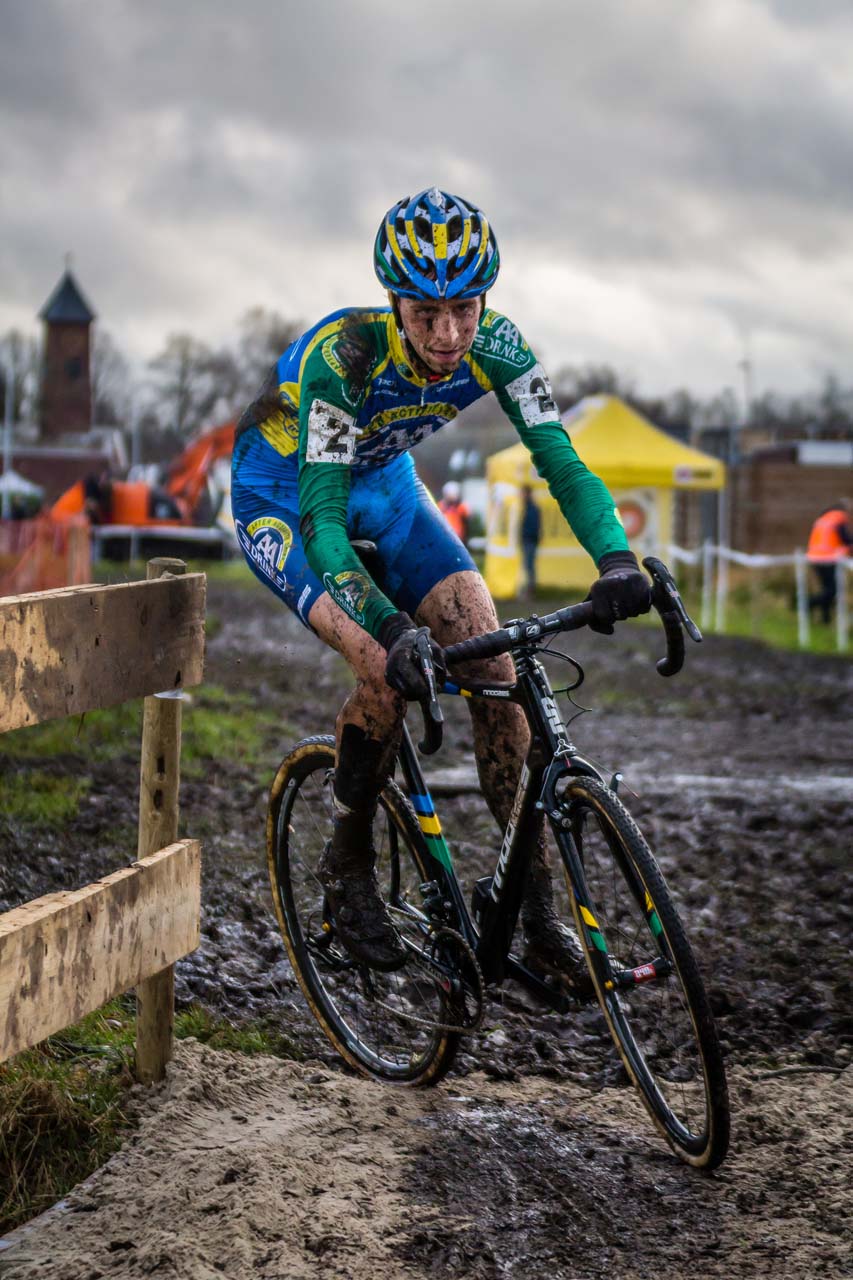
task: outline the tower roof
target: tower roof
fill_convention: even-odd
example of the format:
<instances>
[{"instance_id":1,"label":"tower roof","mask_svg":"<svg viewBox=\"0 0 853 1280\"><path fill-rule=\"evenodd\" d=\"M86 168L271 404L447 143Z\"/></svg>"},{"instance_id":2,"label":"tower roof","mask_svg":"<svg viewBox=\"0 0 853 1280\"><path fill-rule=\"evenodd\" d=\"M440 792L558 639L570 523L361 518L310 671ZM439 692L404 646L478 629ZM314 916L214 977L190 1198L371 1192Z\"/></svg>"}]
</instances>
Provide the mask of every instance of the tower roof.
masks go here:
<instances>
[{"instance_id":1,"label":"tower roof","mask_svg":"<svg viewBox=\"0 0 853 1280\"><path fill-rule=\"evenodd\" d=\"M95 314L85 299L70 270L66 269L63 276L39 313L39 317L49 323L91 323L95 318Z\"/></svg>"}]
</instances>

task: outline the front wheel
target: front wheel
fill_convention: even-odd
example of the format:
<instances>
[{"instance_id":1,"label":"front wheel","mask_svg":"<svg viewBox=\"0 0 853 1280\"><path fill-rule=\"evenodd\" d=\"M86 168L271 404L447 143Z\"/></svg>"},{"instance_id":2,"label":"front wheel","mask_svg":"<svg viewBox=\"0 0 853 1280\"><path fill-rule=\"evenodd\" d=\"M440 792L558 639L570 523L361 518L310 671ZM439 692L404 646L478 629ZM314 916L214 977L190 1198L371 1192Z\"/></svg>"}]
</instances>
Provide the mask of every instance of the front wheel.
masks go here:
<instances>
[{"instance_id":1,"label":"front wheel","mask_svg":"<svg viewBox=\"0 0 853 1280\"><path fill-rule=\"evenodd\" d=\"M433 933L423 912L420 886L429 880L416 819L400 790L390 781L381 795L374 826L377 876L394 922L408 948L411 960L397 972L381 973L353 960L337 940L316 867L332 832L333 810L332 796L335 744L332 737L315 737L301 741L283 761L272 786L267 828L268 861L275 908L290 962L309 1005L332 1044L345 1059L364 1074L393 1083L419 1085L436 1082L449 1068L457 1051L459 1013L446 991L434 954Z\"/></svg>"},{"instance_id":2,"label":"front wheel","mask_svg":"<svg viewBox=\"0 0 853 1280\"><path fill-rule=\"evenodd\" d=\"M574 916L601 1007L626 1068L654 1122L675 1152L692 1166L709 1170L723 1162L729 1142L729 1109L724 1064L715 1024L698 966L660 869L636 824L613 792L595 779L572 778L562 798L563 828L570 831L577 860L574 877L580 881L571 894ZM569 878L573 878L571 849L568 856Z\"/></svg>"}]
</instances>

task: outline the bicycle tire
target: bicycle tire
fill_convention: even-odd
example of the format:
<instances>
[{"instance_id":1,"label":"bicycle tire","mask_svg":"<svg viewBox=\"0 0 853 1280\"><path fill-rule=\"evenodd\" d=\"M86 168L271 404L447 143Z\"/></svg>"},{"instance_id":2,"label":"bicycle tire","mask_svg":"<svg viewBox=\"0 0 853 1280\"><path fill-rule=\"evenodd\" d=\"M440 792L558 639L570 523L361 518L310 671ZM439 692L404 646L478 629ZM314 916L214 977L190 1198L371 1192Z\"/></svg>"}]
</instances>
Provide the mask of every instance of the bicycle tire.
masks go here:
<instances>
[{"instance_id":1,"label":"bicycle tire","mask_svg":"<svg viewBox=\"0 0 853 1280\"><path fill-rule=\"evenodd\" d=\"M676 1154L693 1167L709 1170L720 1166L728 1150L730 1118L724 1061L712 1013L698 965L663 876L639 828L616 795L601 782L585 777L571 780L562 797L563 825L569 828L583 869L584 887L572 890L570 864L566 868L573 914L602 1011L626 1069L655 1125Z\"/></svg>"},{"instance_id":2,"label":"bicycle tire","mask_svg":"<svg viewBox=\"0 0 853 1280\"><path fill-rule=\"evenodd\" d=\"M314 869L333 828L331 788L335 758L335 739L319 735L300 741L282 762L271 789L267 828L268 863L276 913L291 965L312 1012L333 1046L352 1067L377 1080L406 1085L435 1084L450 1069L461 1033L447 1029L454 1017L447 995L435 978L426 977L411 963L395 973L378 973L354 962L337 942ZM420 947L426 935L422 917L418 920L419 888L428 878L417 821L405 796L392 781L383 789L373 830L379 881L403 937Z\"/></svg>"}]
</instances>

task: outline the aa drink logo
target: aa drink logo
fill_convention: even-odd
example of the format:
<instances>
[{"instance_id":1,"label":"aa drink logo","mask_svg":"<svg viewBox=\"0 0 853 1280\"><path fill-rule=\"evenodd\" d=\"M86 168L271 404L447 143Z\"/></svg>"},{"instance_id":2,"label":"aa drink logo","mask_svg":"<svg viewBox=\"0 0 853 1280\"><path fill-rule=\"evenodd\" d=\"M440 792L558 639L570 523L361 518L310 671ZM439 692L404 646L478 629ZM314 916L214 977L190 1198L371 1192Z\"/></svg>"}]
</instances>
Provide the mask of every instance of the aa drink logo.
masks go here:
<instances>
[{"instance_id":1,"label":"aa drink logo","mask_svg":"<svg viewBox=\"0 0 853 1280\"><path fill-rule=\"evenodd\" d=\"M262 574L268 578L274 585L283 590L287 581L283 570L293 539L292 531L286 523L275 517L260 517L245 525L239 520L235 521L238 540L246 555Z\"/></svg>"},{"instance_id":2,"label":"aa drink logo","mask_svg":"<svg viewBox=\"0 0 853 1280\"><path fill-rule=\"evenodd\" d=\"M364 575L354 571L344 571L333 578L331 574L325 573L323 582L326 589L338 605L358 623L364 624L364 606L370 590L370 582Z\"/></svg>"}]
</instances>

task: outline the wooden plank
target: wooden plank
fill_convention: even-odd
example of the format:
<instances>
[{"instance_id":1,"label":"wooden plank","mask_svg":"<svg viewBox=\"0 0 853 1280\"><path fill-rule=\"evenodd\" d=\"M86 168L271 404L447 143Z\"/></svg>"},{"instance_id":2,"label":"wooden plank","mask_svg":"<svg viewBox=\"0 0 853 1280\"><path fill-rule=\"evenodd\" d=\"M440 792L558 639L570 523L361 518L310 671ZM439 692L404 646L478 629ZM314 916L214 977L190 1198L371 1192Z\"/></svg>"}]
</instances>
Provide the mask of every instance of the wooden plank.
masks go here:
<instances>
[{"instance_id":1,"label":"wooden plank","mask_svg":"<svg viewBox=\"0 0 853 1280\"><path fill-rule=\"evenodd\" d=\"M80 890L39 899L0 915L0 1062L54 1034L194 950L199 944L201 867L200 843L185 839Z\"/></svg>"},{"instance_id":2,"label":"wooden plank","mask_svg":"<svg viewBox=\"0 0 853 1280\"><path fill-rule=\"evenodd\" d=\"M133 698L201 683L203 676L205 595L206 581L204 573L110 586L86 586L0 599L0 687L4 694L0 708L0 732L119 703Z\"/></svg>"}]
</instances>

